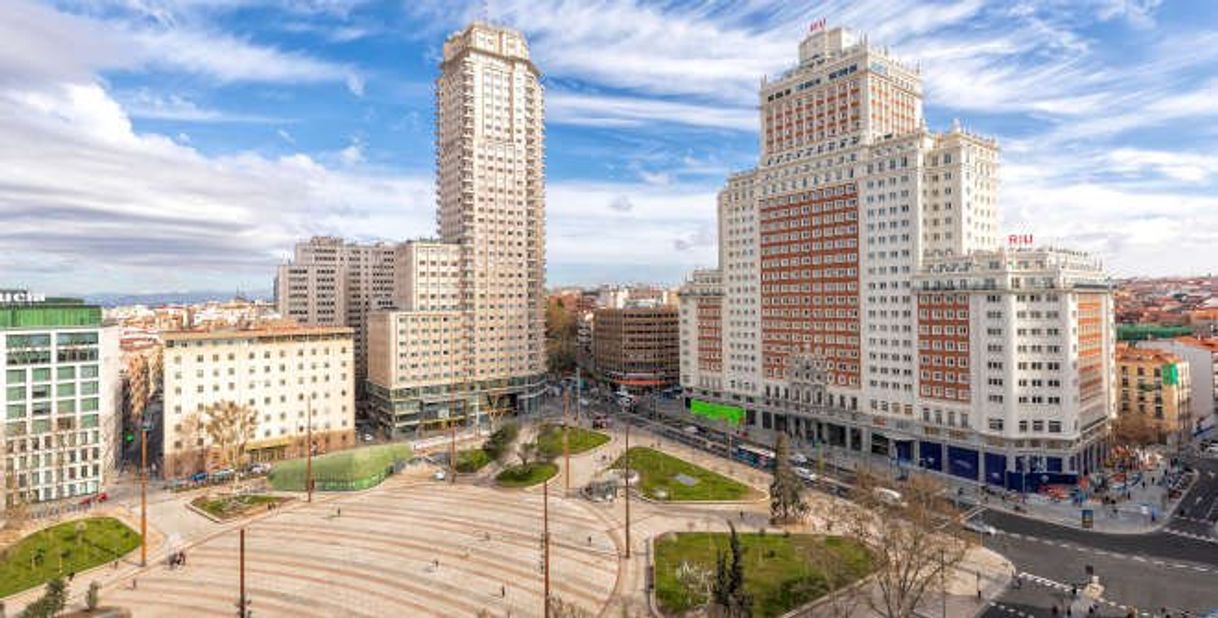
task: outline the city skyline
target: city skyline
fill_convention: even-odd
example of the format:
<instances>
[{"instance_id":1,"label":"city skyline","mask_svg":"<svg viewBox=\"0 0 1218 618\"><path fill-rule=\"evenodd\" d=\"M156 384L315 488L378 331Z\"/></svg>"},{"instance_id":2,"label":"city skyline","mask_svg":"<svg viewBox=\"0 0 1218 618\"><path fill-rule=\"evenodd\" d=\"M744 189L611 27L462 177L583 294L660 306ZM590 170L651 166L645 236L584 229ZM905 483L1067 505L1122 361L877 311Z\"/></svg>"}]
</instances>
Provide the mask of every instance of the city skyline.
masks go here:
<instances>
[{"instance_id":1,"label":"city skyline","mask_svg":"<svg viewBox=\"0 0 1218 618\"><path fill-rule=\"evenodd\" d=\"M23 51L0 65L0 89L10 111L0 121L13 139L0 149L0 210L9 223L0 244L12 257L9 282L55 293L270 288L270 273L298 241L315 234L397 241L429 234L435 228L431 82L442 38L477 16L522 28L547 76L549 144L549 286L639 278L677 284L690 269L714 264L716 192L728 173L748 167L757 144L755 83L784 69L810 22L824 15L830 25L850 25L920 68L928 91L927 120L938 131L960 116L974 132L997 138L1002 160L1001 233L1031 233L1041 242L1093 251L1114 276L1203 273L1218 264L1179 261L1177 255L1195 255L1216 238L1213 191L1218 163L1208 154L1216 135L1194 127L1212 114L1213 83L1203 77L1218 59L1198 25L1212 8L1202 3L1022 3L1014 7L969 1L952 3L803 3L724 5L609 3L587 12L572 5L545 6L492 2L445 13L446 3L413 3L410 9L360 2L258 5L226 2L159 3L132 10L119 3L17 3L4 27ZM48 229L51 217L76 224Z\"/></svg>"}]
</instances>

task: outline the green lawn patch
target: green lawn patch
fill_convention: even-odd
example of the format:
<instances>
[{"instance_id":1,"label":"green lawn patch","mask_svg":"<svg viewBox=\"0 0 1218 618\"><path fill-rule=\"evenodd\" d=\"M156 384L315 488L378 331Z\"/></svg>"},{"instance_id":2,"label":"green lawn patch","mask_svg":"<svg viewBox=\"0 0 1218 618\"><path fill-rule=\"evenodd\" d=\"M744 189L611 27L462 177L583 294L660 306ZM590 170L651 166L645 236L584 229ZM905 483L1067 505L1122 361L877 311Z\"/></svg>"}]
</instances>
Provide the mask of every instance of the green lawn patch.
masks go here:
<instances>
[{"instance_id":1,"label":"green lawn patch","mask_svg":"<svg viewBox=\"0 0 1218 618\"><path fill-rule=\"evenodd\" d=\"M480 448L464 450L457 452L456 470L461 473L475 473L491 462L491 457L484 449Z\"/></svg>"},{"instance_id":2,"label":"green lawn patch","mask_svg":"<svg viewBox=\"0 0 1218 618\"><path fill-rule=\"evenodd\" d=\"M58 575L68 576L117 559L139 546L140 536L116 518L101 517L70 521L35 532L0 552L0 598L40 585Z\"/></svg>"},{"instance_id":3,"label":"green lawn patch","mask_svg":"<svg viewBox=\"0 0 1218 618\"><path fill-rule=\"evenodd\" d=\"M497 475L496 480L502 487L527 487L541 483L557 475L558 467L553 463L538 463L534 462L524 466L519 465L506 468Z\"/></svg>"},{"instance_id":4,"label":"green lawn patch","mask_svg":"<svg viewBox=\"0 0 1218 618\"><path fill-rule=\"evenodd\" d=\"M681 501L725 501L742 500L751 497L754 491L744 484L686 461L646 447L635 447L630 449L630 468L641 475L637 487L643 494L651 498ZM624 468L624 455L613 464L614 468Z\"/></svg>"},{"instance_id":5,"label":"green lawn patch","mask_svg":"<svg viewBox=\"0 0 1218 618\"><path fill-rule=\"evenodd\" d=\"M242 496L204 496L194 499L190 504L221 520L228 520L240 517L252 511L265 510L267 504L279 504L288 500L272 496L255 494Z\"/></svg>"},{"instance_id":6,"label":"green lawn patch","mask_svg":"<svg viewBox=\"0 0 1218 618\"><path fill-rule=\"evenodd\" d=\"M591 450L609 442L610 436L604 433L573 426L567 427L570 453L574 455ZM547 424L541 427L537 440L538 446L541 452L551 453L559 456L563 454L563 429L561 425Z\"/></svg>"},{"instance_id":7,"label":"green lawn patch","mask_svg":"<svg viewBox=\"0 0 1218 618\"><path fill-rule=\"evenodd\" d=\"M409 444L399 443L357 448L313 457L313 477L318 491L343 491L365 489L379 484L391 471L395 461L409 459L412 454ZM276 463L268 477L273 488L280 491L305 491L306 460L302 458Z\"/></svg>"},{"instance_id":8,"label":"green lawn patch","mask_svg":"<svg viewBox=\"0 0 1218 618\"><path fill-rule=\"evenodd\" d=\"M759 534L741 531L738 536L743 552L745 590L752 597L753 616L759 618L778 616L820 597L833 588L840 589L868 574L871 570L869 553L858 541L841 537L806 535ZM675 615L705 603L697 585L687 588L678 576L684 563L686 572L700 572L714 580L717 551L730 555L728 533L694 533L666 534L655 542L656 596L662 611L669 615ZM814 555L828 556L828 560L815 559ZM687 575L685 581L695 581Z\"/></svg>"}]
</instances>

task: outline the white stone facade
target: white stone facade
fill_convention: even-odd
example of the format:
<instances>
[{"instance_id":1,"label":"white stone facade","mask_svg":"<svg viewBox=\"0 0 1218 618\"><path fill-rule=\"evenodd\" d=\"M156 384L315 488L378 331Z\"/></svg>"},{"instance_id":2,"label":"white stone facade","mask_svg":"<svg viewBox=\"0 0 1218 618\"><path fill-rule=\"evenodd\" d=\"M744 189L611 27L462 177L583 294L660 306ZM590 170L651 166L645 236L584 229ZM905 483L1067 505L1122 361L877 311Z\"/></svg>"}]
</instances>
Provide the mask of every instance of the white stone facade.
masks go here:
<instances>
[{"instance_id":1,"label":"white stone facade","mask_svg":"<svg viewBox=\"0 0 1218 618\"><path fill-rule=\"evenodd\" d=\"M682 382L689 396L740 405L761 430L779 430L920 463L917 444L926 441L931 467L970 466L981 481L983 451L993 467L1007 467L986 481L1003 484L1006 471L1078 473L1094 467L1113 407L1113 303L1105 274L1094 260L1067 251L1008 251L998 225L998 144L953 125L949 131L935 134L924 127L920 74L845 29L813 31L800 46L800 64L775 79L763 80L760 92L761 146L758 168L731 176L719 196L719 291L709 290L705 275L698 274L682 292ZM792 397L791 379L813 365L824 381L815 398ZM721 342L722 368L702 361L714 337ZM718 302L722 314L712 337L703 332ZM995 347L1011 357L994 362L985 351ZM977 288L956 289L958 282L981 277ZM1086 342L1079 342L1080 313L1085 313ZM998 383L1005 389L997 402L988 386ZM978 448L983 440L1002 437L992 449ZM1086 376L1077 367L1080 353L1087 355ZM816 398L822 406L791 407ZM1050 279L1057 287L1043 290L1037 286ZM986 319L997 310L1001 325ZM983 339L990 332L1003 343Z\"/></svg>"}]
</instances>

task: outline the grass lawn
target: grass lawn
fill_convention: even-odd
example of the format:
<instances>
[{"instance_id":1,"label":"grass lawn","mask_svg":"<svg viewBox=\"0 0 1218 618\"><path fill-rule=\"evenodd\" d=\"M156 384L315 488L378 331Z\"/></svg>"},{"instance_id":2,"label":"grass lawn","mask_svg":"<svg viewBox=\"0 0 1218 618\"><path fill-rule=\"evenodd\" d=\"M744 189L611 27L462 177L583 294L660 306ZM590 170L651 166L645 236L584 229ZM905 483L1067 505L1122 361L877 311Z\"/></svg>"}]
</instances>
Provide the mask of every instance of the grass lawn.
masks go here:
<instances>
[{"instance_id":1,"label":"grass lawn","mask_svg":"<svg viewBox=\"0 0 1218 618\"><path fill-rule=\"evenodd\" d=\"M412 453L408 444L387 444L357 448L313 457L313 477L316 482L316 489L324 491L329 488L340 489L361 489L375 485L383 479L384 472L398 459L409 459ZM273 488L280 491L305 491L306 460L302 458L276 463L268 477Z\"/></svg>"},{"instance_id":2,"label":"grass lawn","mask_svg":"<svg viewBox=\"0 0 1218 618\"><path fill-rule=\"evenodd\" d=\"M632 447L630 451L630 468L640 474L638 489L650 498L657 498L657 489L666 492L666 500L687 501L727 501L747 499L755 492L744 484L686 461L646 447ZM675 478L680 474L698 481L692 485L688 485ZM613 464L613 468L624 468L624 455Z\"/></svg>"},{"instance_id":3,"label":"grass lawn","mask_svg":"<svg viewBox=\"0 0 1218 618\"><path fill-rule=\"evenodd\" d=\"M237 518L251 511L257 510L269 503L279 503L286 502L286 498L280 498L264 495L247 495L245 496L205 496L194 499L191 504L219 519L226 520Z\"/></svg>"},{"instance_id":4,"label":"grass lawn","mask_svg":"<svg viewBox=\"0 0 1218 618\"><path fill-rule=\"evenodd\" d=\"M507 487L527 487L541 483L555 476L559 468L553 463L531 463L527 466L514 466L505 469L498 474L496 479L500 486Z\"/></svg>"},{"instance_id":5,"label":"grass lawn","mask_svg":"<svg viewBox=\"0 0 1218 618\"><path fill-rule=\"evenodd\" d=\"M740 530L739 537L744 554L744 576L746 592L752 597L753 616L767 618L780 615L824 595L830 589L824 572L815 565L832 565L828 575L835 578L838 590L870 572L870 557L864 547L852 539L806 535L759 534ZM668 534L655 542L656 595L661 609L666 614L677 614L705 602L691 594L676 576L683 562L708 575L713 582L717 552L721 550L730 558L728 533L694 533ZM825 562L809 559L812 554L832 551L830 559Z\"/></svg>"},{"instance_id":6,"label":"grass lawn","mask_svg":"<svg viewBox=\"0 0 1218 618\"><path fill-rule=\"evenodd\" d=\"M139 546L140 536L116 518L101 517L70 521L33 533L0 552L0 598L44 583L55 576L82 572L95 566L111 562ZM78 540L77 523L84 525Z\"/></svg>"},{"instance_id":7,"label":"grass lawn","mask_svg":"<svg viewBox=\"0 0 1218 618\"><path fill-rule=\"evenodd\" d=\"M457 455L456 470L461 473L472 473L476 472L490 463L491 457L481 448L458 451Z\"/></svg>"},{"instance_id":8,"label":"grass lawn","mask_svg":"<svg viewBox=\"0 0 1218 618\"><path fill-rule=\"evenodd\" d=\"M578 454L591 450L609 442L610 438L608 434L573 426L568 428L570 454ZM542 426L537 440L540 450L559 454L563 454L563 433L561 425L546 424Z\"/></svg>"}]
</instances>

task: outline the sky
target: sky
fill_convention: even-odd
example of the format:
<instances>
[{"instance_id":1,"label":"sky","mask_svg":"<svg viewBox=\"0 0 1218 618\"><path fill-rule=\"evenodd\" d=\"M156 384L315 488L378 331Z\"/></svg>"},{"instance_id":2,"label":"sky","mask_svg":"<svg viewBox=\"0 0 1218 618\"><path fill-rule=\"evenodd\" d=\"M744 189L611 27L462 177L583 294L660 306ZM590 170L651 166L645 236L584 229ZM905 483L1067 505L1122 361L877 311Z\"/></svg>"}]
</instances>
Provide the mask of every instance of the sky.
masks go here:
<instances>
[{"instance_id":1,"label":"sky","mask_svg":"<svg viewBox=\"0 0 1218 618\"><path fill-rule=\"evenodd\" d=\"M1218 3L1205 0L898 0L820 1L457 0L5 0L0 27L0 287L24 287L59 294L270 289L275 269L297 241L317 234L392 241L435 235L433 84L443 39L472 19L485 18L523 30L545 78L549 285L642 281L679 283L692 268L715 266L715 194L729 173L756 165L758 81L792 66L809 23L820 18L858 30L923 72L926 117L932 130L945 130L955 118L971 131L998 138L1002 151L1000 207L1004 233L1032 233L1038 242L1095 252L1115 277L1218 272Z\"/></svg>"}]
</instances>

